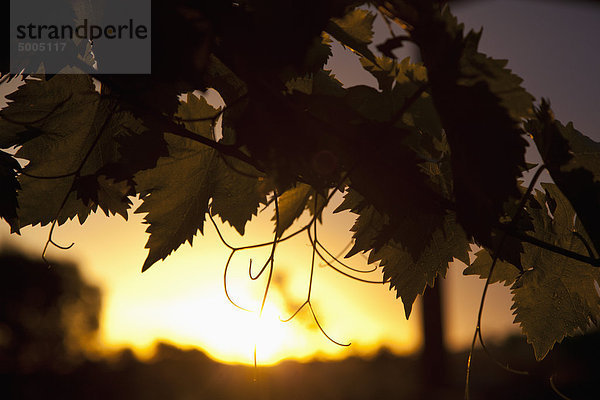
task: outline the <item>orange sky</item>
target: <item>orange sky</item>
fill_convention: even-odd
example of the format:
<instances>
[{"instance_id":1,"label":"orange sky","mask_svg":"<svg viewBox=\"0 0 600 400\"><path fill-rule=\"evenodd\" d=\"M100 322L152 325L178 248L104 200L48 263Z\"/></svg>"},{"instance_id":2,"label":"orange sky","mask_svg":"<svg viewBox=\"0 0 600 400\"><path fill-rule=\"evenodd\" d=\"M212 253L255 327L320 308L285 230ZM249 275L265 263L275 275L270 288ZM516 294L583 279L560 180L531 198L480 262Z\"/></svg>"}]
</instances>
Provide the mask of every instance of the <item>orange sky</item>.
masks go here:
<instances>
[{"instance_id":1,"label":"orange sky","mask_svg":"<svg viewBox=\"0 0 600 400\"><path fill-rule=\"evenodd\" d=\"M228 362L251 363L255 340L258 345L258 362L265 364L288 358L306 359L310 357L341 358L351 355L371 355L384 345L400 355L415 351L419 345L419 306L409 321L405 320L401 302L384 285L371 285L352 281L324 267L316 267L312 300L321 324L330 336L341 342L352 342L351 347L340 347L329 342L318 330L306 308L290 323L281 323L278 318L286 318L305 300L309 276L311 249L305 236L283 243L277 248L274 280L262 320L258 322L258 314L239 310L227 301L223 288L223 271L229 252L219 241L213 228L208 224L204 235L195 238L193 247L185 244L163 262L155 265L142 275L140 269L147 252L143 247L147 238L141 215L132 215L127 223L120 217L110 218L97 214L90 217L84 226L72 221L56 229L54 239L59 243L76 243L70 251L51 249L50 256L75 261L81 266L85 279L102 287L104 303L101 333L102 343L110 350L126 345L134 347L142 356L151 354L152 344L157 338L182 345L203 347L213 358ZM462 268L457 265L452 268L445 305L448 309L448 341L451 348L465 346L472 331L477 300L482 284L475 279L459 277ZM228 278L231 296L244 307L257 310L264 285L264 278L254 282L247 277L248 259L253 258L255 267L268 257L268 248L258 251L240 252L233 260ZM353 217L348 213L325 216L319 235L333 253L342 250L349 241ZM268 210L252 222L245 237L241 238L231 229L222 227L225 236L237 245L270 240L272 228L272 210ZM2 226L2 242L40 255L49 228L24 228L21 237L9 236L7 226ZM504 330L511 320L507 302L492 301L490 309L494 315L491 333ZM358 267L365 265L365 259L356 255L351 264ZM372 280L381 279L381 272L368 275ZM467 282L478 288L472 291Z\"/></svg>"}]
</instances>

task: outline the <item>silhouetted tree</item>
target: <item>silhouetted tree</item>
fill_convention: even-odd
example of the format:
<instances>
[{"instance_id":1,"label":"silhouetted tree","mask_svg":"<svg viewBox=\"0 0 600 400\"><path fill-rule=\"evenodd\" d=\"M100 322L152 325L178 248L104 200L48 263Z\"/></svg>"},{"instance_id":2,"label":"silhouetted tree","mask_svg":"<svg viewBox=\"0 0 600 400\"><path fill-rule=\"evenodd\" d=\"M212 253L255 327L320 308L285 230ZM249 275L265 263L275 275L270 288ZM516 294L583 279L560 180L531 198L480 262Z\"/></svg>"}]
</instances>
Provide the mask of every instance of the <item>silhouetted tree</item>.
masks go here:
<instances>
[{"instance_id":1,"label":"silhouetted tree","mask_svg":"<svg viewBox=\"0 0 600 400\"><path fill-rule=\"evenodd\" d=\"M84 361L86 351L94 345L99 324L100 300L100 293L99 289L84 282L76 267L72 264L54 263L50 266L40 260L34 260L12 252L0 255L0 373L30 373L40 370L65 371Z\"/></svg>"}]
</instances>

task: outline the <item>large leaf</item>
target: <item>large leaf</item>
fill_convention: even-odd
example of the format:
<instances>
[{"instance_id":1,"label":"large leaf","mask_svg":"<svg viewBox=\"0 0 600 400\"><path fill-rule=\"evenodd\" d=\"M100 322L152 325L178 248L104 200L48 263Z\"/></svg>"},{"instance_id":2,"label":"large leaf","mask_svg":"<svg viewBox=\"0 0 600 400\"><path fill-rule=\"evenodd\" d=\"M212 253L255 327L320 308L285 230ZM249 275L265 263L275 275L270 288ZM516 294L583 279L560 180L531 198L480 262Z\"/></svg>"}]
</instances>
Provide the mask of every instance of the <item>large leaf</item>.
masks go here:
<instances>
[{"instance_id":1,"label":"large leaf","mask_svg":"<svg viewBox=\"0 0 600 400\"><path fill-rule=\"evenodd\" d=\"M170 156L160 158L155 168L139 172L135 177L140 192L144 193L143 203L135 213L147 213L144 220L150 225L147 230L151 235L145 247L150 250L142 270L146 270L157 261L165 258L186 241L192 242L194 236L199 229L202 234L205 218L211 204L213 215L218 215L234 227L240 234L244 233L245 224L255 215L259 204L265 197L260 188L261 179L248 176L257 173L240 162L224 158L215 150L203 144L171 134L166 134ZM206 103L205 99L188 94L187 102L181 104L177 115L184 119L196 119L213 115L218 111ZM206 137L211 137L211 121L186 122L187 129Z\"/></svg>"},{"instance_id":2,"label":"large leaf","mask_svg":"<svg viewBox=\"0 0 600 400\"><path fill-rule=\"evenodd\" d=\"M131 186L108 179L100 178L99 172L106 163L115 162L119 157L115 138L126 130L139 129L140 125L130 114L119 111L115 102L96 93L91 77L83 75L57 75L49 80L31 80L8 98L13 101L0 114L0 144L5 147L22 145L15 156L28 160L23 175L18 176L21 187L18 193L19 210L17 223L13 227L13 231L23 226L49 223L56 219L59 225L76 215L82 223L99 205L106 214L120 213L125 219L130 203L127 196L133 193ZM91 179L80 179L86 176L93 176L98 182L90 186ZM103 193L99 194L89 192L90 187ZM80 197L84 193L85 201Z\"/></svg>"},{"instance_id":3,"label":"large leaf","mask_svg":"<svg viewBox=\"0 0 600 400\"><path fill-rule=\"evenodd\" d=\"M515 322L519 323L528 340L533 346L537 360L544 358L555 342L559 342L566 336L570 336L585 330L593 324L597 324L600 318L600 298L596 286L600 280L600 270L591 266L556 253L525 243L522 259L525 272L513 285L511 289L514 303ZM586 255L586 249L580 238L571 231L581 229L581 225L573 222L575 214L569 203L555 185L544 184L547 194L545 204L554 209L553 218L548 213L545 206L532 214L537 237L560 247Z\"/></svg>"},{"instance_id":4,"label":"large leaf","mask_svg":"<svg viewBox=\"0 0 600 400\"><path fill-rule=\"evenodd\" d=\"M445 277L449 262L456 258L466 263L469 262L469 244L463 231L456 222L454 216L448 215L445 219L443 227L435 230L424 249L416 260L404 246L394 239L388 241L376 250L371 251L368 259L370 263L380 261L384 274L384 280L390 280L390 288L396 290L397 297L401 297L404 304L406 317L409 318L416 297L423 294L427 285L432 287L437 277ZM351 189L346 195L344 201L336 211L348 209L359 215L353 227L355 243L348 256L371 249L378 235L387 222L387 218L379 213L373 206L367 205L362 197Z\"/></svg>"},{"instance_id":5,"label":"large leaf","mask_svg":"<svg viewBox=\"0 0 600 400\"><path fill-rule=\"evenodd\" d=\"M445 213L451 193L444 189L445 182L440 182L423 168L422 162L433 157L434 141L442 139L442 130L430 96L423 90L427 85L427 75L422 65L411 63L407 58L399 63L381 56L375 64L363 58L363 66L379 80L380 91L364 86L351 87L347 90L346 102L362 116L371 121L371 127L365 127L362 133L366 142L354 147L363 150L360 155L367 160L350 175L352 187L363 195L369 204L374 205L380 214L385 215L387 219L378 236L373 243L374 248L392 238L407 249L416 261L431 239L434 232L442 228Z\"/></svg>"}]
</instances>

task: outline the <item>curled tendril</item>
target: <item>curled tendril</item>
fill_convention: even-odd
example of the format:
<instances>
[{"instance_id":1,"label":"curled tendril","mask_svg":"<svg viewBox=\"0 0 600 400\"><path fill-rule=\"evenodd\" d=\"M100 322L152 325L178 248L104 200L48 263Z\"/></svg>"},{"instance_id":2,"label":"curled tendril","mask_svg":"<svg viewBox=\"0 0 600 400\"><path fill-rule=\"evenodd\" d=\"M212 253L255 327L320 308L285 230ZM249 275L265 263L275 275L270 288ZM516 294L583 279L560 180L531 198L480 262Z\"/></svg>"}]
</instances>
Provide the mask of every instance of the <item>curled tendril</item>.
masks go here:
<instances>
[{"instance_id":1,"label":"curled tendril","mask_svg":"<svg viewBox=\"0 0 600 400\"><path fill-rule=\"evenodd\" d=\"M308 237L310 242L315 248L315 252L321 259L324 263L335 271L349 278L360 282L374 284L383 284L387 283L391 280L389 279L381 281L377 281L369 280L357 277L354 276L338 268L329 262L316 248L317 240L313 238L309 230Z\"/></svg>"},{"instance_id":2,"label":"curled tendril","mask_svg":"<svg viewBox=\"0 0 600 400\"><path fill-rule=\"evenodd\" d=\"M51 263L47 260L46 255L49 245L51 244L57 248L63 250L67 250L73 247L75 244L74 242L67 246L60 245L55 242L52 238L53 233L56 225L56 218L58 218L58 215L52 223L47 239L42 252L41 257L45 264L50 268ZM64 203L59 211L60 212L64 206Z\"/></svg>"},{"instance_id":3,"label":"curled tendril","mask_svg":"<svg viewBox=\"0 0 600 400\"><path fill-rule=\"evenodd\" d=\"M274 256L277 243L277 234L279 226L279 215L278 196L275 190L274 195L275 212L276 220L275 238L273 243L270 256L267 262L270 266L269 267L269 273L262 300L261 304L258 319L262 318L263 313L271 282L274 269ZM256 375L257 365L257 344L255 341L254 348L253 357L254 361L255 373ZM264 271L264 267L262 272L261 271L257 277ZM251 270L250 273L251 276Z\"/></svg>"},{"instance_id":4,"label":"curled tendril","mask_svg":"<svg viewBox=\"0 0 600 400\"><path fill-rule=\"evenodd\" d=\"M309 300L305 300L302 304L302 305L297 308L296 310L290 317L285 319L279 318L281 322L288 322L292 320L309 302Z\"/></svg>"},{"instance_id":5,"label":"curled tendril","mask_svg":"<svg viewBox=\"0 0 600 400\"><path fill-rule=\"evenodd\" d=\"M342 343L338 341L337 341L327 334L326 332L321 325L318 319L311 303L312 302L307 302L308 305L314 320L316 324L324 336L333 343L339 346L346 347L351 345L351 342L347 343Z\"/></svg>"},{"instance_id":6,"label":"curled tendril","mask_svg":"<svg viewBox=\"0 0 600 400\"><path fill-rule=\"evenodd\" d=\"M236 250L232 250L229 256L225 265L223 276L224 291L227 299L233 305L237 308L244 311L249 312L251 312L251 310L237 304L232 298L229 293L228 287L227 284L227 274L231 260L235 254Z\"/></svg>"},{"instance_id":7,"label":"curled tendril","mask_svg":"<svg viewBox=\"0 0 600 400\"><path fill-rule=\"evenodd\" d=\"M109 117L105 119L90 147L82 159L76 171L73 172L64 176L65 177L72 175L76 177L71 184L70 188L65 195L58 209L52 222L48 237L43 249L41 257L46 264L50 265L49 261L47 260L46 255L49 245L51 244L57 248L64 250L67 250L74 246L74 242L67 246L60 245L55 242L52 237L57 221L67 202L70 194L75 188L77 178L99 141L109 122L111 121L113 113L116 109L116 104L113 103L110 108ZM47 117L54 112L71 98L71 94L67 99L60 103L46 116L40 120L40 121ZM52 177L41 177L38 179L52 179ZM25 174L25 175L36 178L34 175Z\"/></svg>"},{"instance_id":8,"label":"curled tendril","mask_svg":"<svg viewBox=\"0 0 600 400\"><path fill-rule=\"evenodd\" d=\"M75 244L73 241L70 245L64 246L58 244L52 240L49 240L49 242L57 248L64 250L67 250L73 247Z\"/></svg>"},{"instance_id":9,"label":"curled tendril","mask_svg":"<svg viewBox=\"0 0 600 400\"><path fill-rule=\"evenodd\" d=\"M352 267L343 262L339 260L339 256L344 253L349 246L346 247L338 256L334 256L321 242L315 239L315 243L332 259L327 262L324 258L319 252L318 256L325 262L325 265L331 265L330 262L335 262L348 269L355 272L360 273L369 273L373 272L377 270L377 265L368 270L363 270Z\"/></svg>"},{"instance_id":10,"label":"curled tendril","mask_svg":"<svg viewBox=\"0 0 600 400\"><path fill-rule=\"evenodd\" d=\"M260 271L254 277L252 274L252 260L250 260L248 271L248 274L251 280L256 280L260 278L264 272L271 262L272 261L272 257L270 255L269 257L264 264ZM274 246L276 242L274 240L273 245Z\"/></svg>"},{"instance_id":11,"label":"curled tendril","mask_svg":"<svg viewBox=\"0 0 600 400\"><path fill-rule=\"evenodd\" d=\"M309 285L306 299L302 305L287 319L279 319L283 322L290 322L306 305L310 309L314 322L322 333L328 340L337 345L345 347L350 345L352 343L342 343L333 339L330 335L326 333L318 319L311 302L312 286L314 275L315 260L317 253L317 247L316 242L311 240L312 248L311 268L310 272ZM317 221L315 218L312 222L314 236L316 237L317 233ZM315 196L315 210L317 206L317 200ZM308 229L309 236L310 238L310 229ZM315 217L317 217L318 213L315 213Z\"/></svg>"},{"instance_id":12,"label":"curled tendril","mask_svg":"<svg viewBox=\"0 0 600 400\"><path fill-rule=\"evenodd\" d=\"M272 245L271 253L265 266L261 272L257 275L257 279L263 272L267 264L269 264L269 273L260 309L260 316L262 316L268 293L272 279L272 276L274 268L274 262L275 250L278 242L277 240L277 233L279 225L279 213L278 198L277 192L274 193L275 201L275 211L276 221L275 238Z\"/></svg>"},{"instance_id":13,"label":"curled tendril","mask_svg":"<svg viewBox=\"0 0 600 400\"><path fill-rule=\"evenodd\" d=\"M346 179L349 173L348 171L342 178L340 182L328 195L325 202L319 207L317 203L317 199L315 196L315 213L308 223L294 232L282 238L278 238L279 224L279 209L277 192L275 192L272 201L275 205L275 217L276 223L274 240L267 242L242 246L235 246L231 244L226 240L215 221L213 216L211 207L209 207L207 214L220 240L231 252L225 265L223 276L224 291L229 302L239 309L246 311L250 310L237 304L229 294L227 282L227 274L232 259L236 252L244 250L254 249L267 246L271 246L271 252L269 257L257 275L252 275L252 259L250 259L248 269L250 280L256 280L268 269L269 272L265 289L263 294L258 318L261 318L266 302L272 279L274 268L274 260L275 250L278 243L288 240L313 227L314 233L316 238L316 223L322 212L336 192ZM326 333L318 319L310 300L314 273L315 261L317 255L322 259L326 261L325 257L317 250L317 242L311 240L313 251L311 265L311 271L307 299L291 317L286 320L281 320L284 322L291 321L307 304L310 309L314 320L317 326L327 339L333 343L342 346L349 346L350 343L346 344L335 340ZM254 354L254 365L257 369L257 350L255 343ZM357 280L373 283L383 283L364 280L347 275ZM319 243L319 246L326 252L331 255L324 246ZM344 272L332 266L336 270L344 275ZM341 265L345 265L335 258ZM359 270L356 272L365 272Z\"/></svg>"}]
</instances>

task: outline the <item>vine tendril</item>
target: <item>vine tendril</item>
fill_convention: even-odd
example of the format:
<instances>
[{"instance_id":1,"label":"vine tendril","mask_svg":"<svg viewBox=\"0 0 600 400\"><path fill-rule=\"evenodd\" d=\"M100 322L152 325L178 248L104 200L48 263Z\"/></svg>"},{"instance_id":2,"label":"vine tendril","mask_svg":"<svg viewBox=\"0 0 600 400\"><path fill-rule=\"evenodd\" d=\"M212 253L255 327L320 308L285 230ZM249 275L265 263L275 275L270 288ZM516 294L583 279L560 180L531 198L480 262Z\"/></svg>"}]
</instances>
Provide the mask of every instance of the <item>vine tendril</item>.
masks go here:
<instances>
[{"instance_id":1,"label":"vine tendril","mask_svg":"<svg viewBox=\"0 0 600 400\"><path fill-rule=\"evenodd\" d=\"M312 250L311 265L309 283L306 300L303 303L289 318L279 320L283 322L290 322L306 305L310 310L316 325L325 337L334 344L345 347L350 345L352 343L342 343L334 339L328 334L326 332L320 323L312 305L311 301L313 278L314 280L314 273L315 261L317 253L317 246L316 241L311 240ZM315 213L315 217L312 222L313 233L316 239L317 231L317 220L320 213ZM315 209L317 209L317 198L315 195ZM306 230L310 238L310 229Z\"/></svg>"},{"instance_id":2,"label":"vine tendril","mask_svg":"<svg viewBox=\"0 0 600 400\"><path fill-rule=\"evenodd\" d=\"M100 127L96 136L90 147L82 159L77 169L74 174L75 178L71 184L69 189L65 195L55 215L45 244L42 253L41 257L46 264L50 267L50 264L46 257L47 250L50 244L62 250L68 250L76 243L72 243L68 246L62 246L57 244L52 237L57 221L66 204L71 193L75 189L75 185L82 169L98 143L109 122L111 121L113 114L117 107L114 103L109 106L109 117L105 119Z\"/></svg>"},{"instance_id":3,"label":"vine tendril","mask_svg":"<svg viewBox=\"0 0 600 400\"><path fill-rule=\"evenodd\" d=\"M465 399L470 400L470 378L472 359L476 342L479 340L486 354L493 360L495 364L509 372L524 375L528 375L528 371L520 371L513 369L502 363L493 357L485 345L482 337L481 328L481 324L485 300L494 270L497 263L500 252L507 236L506 230L502 234L493 255L493 258L489 273L485 283L480 302L478 313L476 326L471 345L467 361L467 368L465 382ZM534 175L526 191L523 195L511 220L509 226L510 231L516 224L533 189L542 172L546 169L546 165L541 165Z\"/></svg>"},{"instance_id":4,"label":"vine tendril","mask_svg":"<svg viewBox=\"0 0 600 400\"><path fill-rule=\"evenodd\" d=\"M319 253L318 254L320 258L324 261L326 265L330 266L330 263L333 261L350 270L359 273L369 273L373 272L377 270L377 266L375 266L369 270L363 270L352 267L343 262L339 260L339 256L335 256L329 251L327 249L320 241L315 240L315 243L332 259L328 261ZM342 253L346 250L344 249ZM348 247L350 246L346 246L346 248Z\"/></svg>"}]
</instances>

